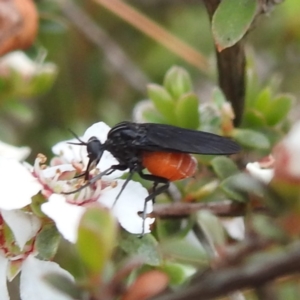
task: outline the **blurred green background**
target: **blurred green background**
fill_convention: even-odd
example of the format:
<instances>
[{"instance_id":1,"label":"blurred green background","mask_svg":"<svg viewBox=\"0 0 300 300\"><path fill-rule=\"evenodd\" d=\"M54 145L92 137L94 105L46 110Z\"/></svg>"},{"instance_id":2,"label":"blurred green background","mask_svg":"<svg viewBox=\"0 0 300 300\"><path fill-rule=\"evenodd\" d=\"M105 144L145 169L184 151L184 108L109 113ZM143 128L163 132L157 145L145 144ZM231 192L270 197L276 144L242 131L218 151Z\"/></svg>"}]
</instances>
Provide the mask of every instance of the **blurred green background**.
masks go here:
<instances>
[{"instance_id":1,"label":"blurred green background","mask_svg":"<svg viewBox=\"0 0 300 300\"><path fill-rule=\"evenodd\" d=\"M91 0L73 1L83 13L87 14L99 27L106 32L110 40L117 43L141 74L136 81L130 69L123 68L123 77L110 63L106 56L113 48L105 52L89 40L86 35L79 31L61 9L63 1L36 1L40 16L40 25L38 37L35 44L25 52L34 60L41 49L48 51L46 61L55 63L58 69L57 77L51 89L39 97L20 97L17 101L22 105L6 104L9 108L3 111L2 125L0 140L17 145L29 145L32 149L30 163L38 152L49 154L54 143L71 137L68 128L81 135L88 126L97 121L103 120L111 126L120 121L131 119L133 106L139 101L147 98L146 84L152 82L161 83L166 72L173 65L183 66L191 74L195 90L203 101L210 96L211 88L217 84L213 43L208 15L201 1L176 1L132 0L126 2L158 23L170 32L202 53L210 64L210 69L204 72L189 64L179 57L140 32L100 5ZM275 75L279 77L278 88L281 92L293 93L298 97L300 93L300 21L299 17L300 5L299 0L287 0L266 15L262 15L247 37L247 52L253 61L261 83L266 81ZM297 119L297 107L291 116ZM21 122L18 114L27 116ZM82 18L78 18L77 26L81 26ZM129 79L135 82L133 85Z\"/></svg>"}]
</instances>

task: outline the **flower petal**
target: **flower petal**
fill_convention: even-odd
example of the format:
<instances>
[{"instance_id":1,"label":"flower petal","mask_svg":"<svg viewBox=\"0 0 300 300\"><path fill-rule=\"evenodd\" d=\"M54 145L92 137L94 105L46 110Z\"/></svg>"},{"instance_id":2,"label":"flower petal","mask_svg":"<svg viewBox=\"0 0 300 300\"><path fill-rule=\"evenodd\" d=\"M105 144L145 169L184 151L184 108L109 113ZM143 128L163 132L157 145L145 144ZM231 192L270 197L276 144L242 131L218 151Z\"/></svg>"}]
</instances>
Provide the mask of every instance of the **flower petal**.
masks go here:
<instances>
[{"instance_id":1,"label":"flower petal","mask_svg":"<svg viewBox=\"0 0 300 300\"><path fill-rule=\"evenodd\" d=\"M7 288L6 280L6 276L8 264L8 261L0 251L0 289L1 293L0 298L2 300L8 300L10 299Z\"/></svg>"},{"instance_id":2,"label":"flower petal","mask_svg":"<svg viewBox=\"0 0 300 300\"><path fill-rule=\"evenodd\" d=\"M0 70L3 74L4 73L6 69L11 69L18 73L19 73L25 77L31 77L37 74L46 73L52 73L56 72L56 65L52 63L46 63L36 62L30 59L24 52L20 51L13 51L6 55L2 57L1 56L0 65Z\"/></svg>"},{"instance_id":3,"label":"flower petal","mask_svg":"<svg viewBox=\"0 0 300 300\"><path fill-rule=\"evenodd\" d=\"M246 168L251 175L266 184L270 183L274 175L274 169L263 169L261 168L259 163L257 162L253 162L255 163L248 163L246 166Z\"/></svg>"},{"instance_id":4,"label":"flower petal","mask_svg":"<svg viewBox=\"0 0 300 300\"><path fill-rule=\"evenodd\" d=\"M0 209L10 210L22 208L31 203L31 197L38 193L41 190L42 186L22 164L17 161L13 159L0 158L0 180L1 184L0 195Z\"/></svg>"},{"instance_id":5,"label":"flower petal","mask_svg":"<svg viewBox=\"0 0 300 300\"><path fill-rule=\"evenodd\" d=\"M84 134L83 139L83 141L88 141L92 136L96 137L103 143L106 141L108 132L109 132L111 128L109 126L102 122L98 122L89 127ZM100 161L97 166L97 168L101 171L103 171L109 168L113 165L118 165L119 163L113 156L110 152L106 151L104 151L103 155ZM103 177L103 178L112 179L118 178L128 171L121 171L117 170L111 174Z\"/></svg>"},{"instance_id":6,"label":"flower petal","mask_svg":"<svg viewBox=\"0 0 300 300\"><path fill-rule=\"evenodd\" d=\"M70 163L74 161L76 162L80 162L81 161L83 157L82 156L81 150L84 146L68 144L70 142L78 142L78 140L74 138L69 140L59 142L52 147L52 151L55 155L63 157L67 163Z\"/></svg>"},{"instance_id":7,"label":"flower petal","mask_svg":"<svg viewBox=\"0 0 300 300\"><path fill-rule=\"evenodd\" d=\"M82 216L85 211L85 207L75 205L73 204L67 203L64 196L57 194L52 194L50 197L48 202L44 203L41 207L42 211L54 221L58 230L63 236L66 239L73 243L75 243L77 239L77 233L80 220Z\"/></svg>"},{"instance_id":8,"label":"flower petal","mask_svg":"<svg viewBox=\"0 0 300 300\"><path fill-rule=\"evenodd\" d=\"M32 214L24 212L20 210L9 210L11 211L1 210L1 214L4 220L13 232L16 241L21 250L23 249L27 241L28 241L36 235L41 226L41 222L39 218Z\"/></svg>"},{"instance_id":9,"label":"flower petal","mask_svg":"<svg viewBox=\"0 0 300 300\"><path fill-rule=\"evenodd\" d=\"M229 235L233 238L237 240L243 240L245 237L245 229L244 218L242 217L236 217L234 218L229 219L225 220L222 220L222 223Z\"/></svg>"},{"instance_id":10,"label":"flower petal","mask_svg":"<svg viewBox=\"0 0 300 300\"><path fill-rule=\"evenodd\" d=\"M21 161L28 157L31 151L29 147L16 147L5 143L1 141L0 142L0 156L3 157L17 159L15 160Z\"/></svg>"},{"instance_id":11,"label":"flower petal","mask_svg":"<svg viewBox=\"0 0 300 300\"><path fill-rule=\"evenodd\" d=\"M111 128L106 124L103 122L98 122L89 127L85 132L83 138L84 141L88 141L92 136L96 137L103 143L106 141L108 132L109 132Z\"/></svg>"},{"instance_id":12,"label":"flower petal","mask_svg":"<svg viewBox=\"0 0 300 300\"><path fill-rule=\"evenodd\" d=\"M20 281L20 292L22 300L72 300L72 298L60 292L53 287L42 278L49 273L57 273L70 278L72 281L73 279L72 275L62 268L55 262L43 261L37 259L30 254L24 262L22 267L22 271Z\"/></svg>"},{"instance_id":13,"label":"flower petal","mask_svg":"<svg viewBox=\"0 0 300 300\"><path fill-rule=\"evenodd\" d=\"M129 232L135 234L141 234L143 231L143 220L141 216L139 216L139 212L143 212L144 208L144 203L145 199L148 195L147 191L139 182L130 181L122 193L120 197L114 205L115 200L121 189L125 181L126 180L117 180L117 187L109 187L103 190L99 198L98 197L98 202L109 208L112 208L113 213L118 220L122 227ZM146 218L145 222L145 226L144 233L150 233L150 225L154 222L155 218ZM146 213L152 212L153 208L153 201L148 201L146 208Z\"/></svg>"},{"instance_id":14,"label":"flower petal","mask_svg":"<svg viewBox=\"0 0 300 300\"><path fill-rule=\"evenodd\" d=\"M20 51L14 51L2 57L0 62L1 68L6 67L10 68L16 71L27 75L31 75L35 70L35 64L24 52Z\"/></svg>"}]
</instances>

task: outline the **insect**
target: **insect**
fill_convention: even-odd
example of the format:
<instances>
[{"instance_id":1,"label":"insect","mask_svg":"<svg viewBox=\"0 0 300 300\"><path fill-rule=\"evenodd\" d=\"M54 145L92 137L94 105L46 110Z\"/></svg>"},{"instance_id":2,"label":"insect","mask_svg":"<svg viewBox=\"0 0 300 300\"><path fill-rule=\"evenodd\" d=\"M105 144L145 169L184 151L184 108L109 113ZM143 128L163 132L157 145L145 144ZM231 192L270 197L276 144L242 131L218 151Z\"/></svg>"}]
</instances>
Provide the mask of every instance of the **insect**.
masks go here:
<instances>
[{"instance_id":1,"label":"insect","mask_svg":"<svg viewBox=\"0 0 300 300\"><path fill-rule=\"evenodd\" d=\"M153 182L153 190L144 200L143 221L146 217L146 205L149 200L155 200L155 197L168 189L170 182L193 176L196 170L197 164L195 158L189 154L227 155L236 153L240 151L240 146L228 138L205 132L186 129L168 125L149 123L144 123L122 122L112 127L107 136L107 140L102 144L96 137L92 137L86 142L82 141L79 137L74 134L80 143L71 143L73 144L86 146L89 160L86 171L78 176L84 176L87 182L79 188L73 191L64 194L71 194L77 192L100 179L102 176L110 174L117 170L124 170L129 169L129 174L116 198L115 203L121 195L126 186L134 174L138 173L140 177ZM110 152L117 160L119 164L113 165L90 180L89 179L89 171L98 164L105 150ZM145 174L144 169L148 169L150 174Z\"/></svg>"}]
</instances>

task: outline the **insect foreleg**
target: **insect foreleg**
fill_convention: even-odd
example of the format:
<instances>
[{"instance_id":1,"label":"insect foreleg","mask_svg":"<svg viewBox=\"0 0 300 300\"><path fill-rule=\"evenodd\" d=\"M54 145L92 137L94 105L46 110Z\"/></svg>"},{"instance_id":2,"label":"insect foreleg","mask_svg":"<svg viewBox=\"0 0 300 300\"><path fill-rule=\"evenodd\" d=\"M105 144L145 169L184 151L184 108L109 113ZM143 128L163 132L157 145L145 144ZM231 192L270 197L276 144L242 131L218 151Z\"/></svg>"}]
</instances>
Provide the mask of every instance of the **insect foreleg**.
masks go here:
<instances>
[{"instance_id":1,"label":"insect foreleg","mask_svg":"<svg viewBox=\"0 0 300 300\"><path fill-rule=\"evenodd\" d=\"M67 195L75 193L80 191L90 185L94 183L98 180L102 178L103 176L112 174L114 171L119 170L125 170L129 167L119 164L121 165L114 165L110 167L102 172L98 174L90 180L86 181L88 182L86 183L77 189L74 190L70 192L62 192L62 194L66 194ZM76 176L75 178L77 178Z\"/></svg>"}]
</instances>

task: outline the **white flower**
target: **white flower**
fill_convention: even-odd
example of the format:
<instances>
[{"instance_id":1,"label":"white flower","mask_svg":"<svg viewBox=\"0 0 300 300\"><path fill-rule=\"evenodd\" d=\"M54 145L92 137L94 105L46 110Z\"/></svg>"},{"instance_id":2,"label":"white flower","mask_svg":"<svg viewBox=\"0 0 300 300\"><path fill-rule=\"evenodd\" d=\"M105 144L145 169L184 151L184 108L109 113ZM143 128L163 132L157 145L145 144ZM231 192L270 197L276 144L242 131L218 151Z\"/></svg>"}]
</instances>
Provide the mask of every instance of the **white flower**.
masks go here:
<instances>
[{"instance_id":1,"label":"white flower","mask_svg":"<svg viewBox=\"0 0 300 300\"><path fill-rule=\"evenodd\" d=\"M124 171L117 171L96 181L77 192L67 195L63 193L73 191L84 185L84 179L80 178L73 179L76 169L78 174L85 171L88 161L86 147L85 145L71 145L66 142L57 143L52 150L58 156L51 161L52 166L48 167L40 166L45 160L40 155L37 159L34 167L35 173L39 179L44 185L43 193L49 200L42 205L42 211L52 219L54 220L58 229L65 238L74 243L77 239L77 232L80 219L85 210L85 208L93 203L97 203L110 209L119 222L122 227L129 232L135 234L150 233L150 225L154 222L154 218L146 218L144 221L141 214L144 210L144 202L148 194L147 190L138 183L131 181L129 182L119 198L115 203L116 198L126 180L115 179L124 173ZM110 129L106 124L100 122L91 126L80 139L85 143L92 137L96 137L104 144ZM92 179L100 172L107 169L113 165L120 164L109 152L105 151L95 170L90 171L90 178ZM146 215L153 211L153 205L152 201L148 201L146 208ZM70 142L80 142L74 139Z\"/></svg>"},{"instance_id":2,"label":"white flower","mask_svg":"<svg viewBox=\"0 0 300 300\"><path fill-rule=\"evenodd\" d=\"M40 219L31 213L20 211L22 210L11 210L7 211L5 210L1 210L1 215L4 221L8 226L14 235L14 239L16 243L19 247L21 251L23 251L26 243L31 239L36 236L37 233L41 227L41 223Z\"/></svg>"},{"instance_id":3,"label":"white flower","mask_svg":"<svg viewBox=\"0 0 300 300\"><path fill-rule=\"evenodd\" d=\"M76 139L72 139L66 141L60 142L53 146L52 150L54 154L60 157L61 162L70 163L76 163L83 162L83 168L87 167L88 159L87 154L86 147L77 145L67 144L70 142L80 142ZM99 139L101 143L105 143L110 127L102 122L98 122L89 127L84 134L80 139L84 142L86 142L93 136ZM96 167L98 169L101 171L108 169L110 166L118 164L118 161L108 151L104 151L103 155L100 161ZM103 177L113 179L121 176L126 172L117 170L111 174Z\"/></svg>"},{"instance_id":4,"label":"white flower","mask_svg":"<svg viewBox=\"0 0 300 300\"><path fill-rule=\"evenodd\" d=\"M116 181L118 186L108 186L102 190L96 202L110 209L123 228L133 234L150 233L150 225L154 222L154 218L146 218L145 223L140 215L139 217L139 212L143 212L144 208L144 200L148 194L146 189L141 186L141 184L133 181L129 182L117 202L115 203L116 196L118 195L125 181L120 179ZM77 233L80 220L85 211L84 203L80 202L80 206L75 204L68 203L64 195L53 194L50 197L48 202L42 204L42 211L52 219L53 219L60 233L68 240L73 243L75 243L77 239ZM150 213L153 209L153 205L152 201L148 201L146 208L146 214ZM87 201L86 206L90 205L91 201ZM143 222L144 226L144 231L143 228Z\"/></svg>"},{"instance_id":5,"label":"white flower","mask_svg":"<svg viewBox=\"0 0 300 300\"><path fill-rule=\"evenodd\" d=\"M41 73L52 73L56 72L56 66L51 63L39 63L32 60L22 51L13 51L6 55L1 58L0 63L0 74L7 74L11 70L16 72L27 78L37 75Z\"/></svg>"},{"instance_id":6,"label":"white flower","mask_svg":"<svg viewBox=\"0 0 300 300\"><path fill-rule=\"evenodd\" d=\"M41 220L27 209L23 212L21 209L31 204L33 196L37 194L43 187L39 181L30 171L30 166L26 166L14 159L8 158L0 157L0 179L1 183L0 196L0 281L0 300L9 300L9 295L6 284L7 280L12 281L21 270L21 294L22 300L27 299L33 300L54 299L68 300L69 298L59 293L44 283L40 282L42 280L41 275L48 271L67 272L60 268L57 264L50 262L43 262L33 257L38 254L35 245L36 237L41 229L42 225Z\"/></svg>"},{"instance_id":7,"label":"white flower","mask_svg":"<svg viewBox=\"0 0 300 300\"><path fill-rule=\"evenodd\" d=\"M40 191L42 187L38 181L21 163L13 159L4 158L0 157L0 180L1 184L0 195L0 209L9 210L22 208L30 204L32 196L36 195Z\"/></svg>"},{"instance_id":8,"label":"white flower","mask_svg":"<svg viewBox=\"0 0 300 300\"><path fill-rule=\"evenodd\" d=\"M293 125L293 126L289 133L286 136L279 144L274 147L273 154L265 158L258 162L252 163L247 164L246 168L250 174L267 184L274 179L287 182L298 185L300 182L300 120Z\"/></svg>"},{"instance_id":9,"label":"white flower","mask_svg":"<svg viewBox=\"0 0 300 300\"><path fill-rule=\"evenodd\" d=\"M37 254L34 245L36 237L41 228L41 223L40 219L31 213L18 210L1 210L0 218L2 221L0 231L0 258L0 300L10 300L6 284L7 280L12 281L20 271L21 273L20 291L22 300L35 300L60 299L65 300L70 299L52 288L43 282L42 276L48 272L57 272L69 276L72 276L59 267L56 263L41 261L33 257ZM10 233L7 229L7 226L10 230Z\"/></svg>"},{"instance_id":10,"label":"white flower","mask_svg":"<svg viewBox=\"0 0 300 300\"><path fill-rule=\"evenodd\" d=\"M46 274L53 273L58 274L68 278L71 280L75 280L70 273L63 269L55 262L43 261L37 259L33 256L29 255L23 263L21 272L20 285L20 291L21 299L24 300L72 300L73 298L63 294L46 282L44 278Z\"/></svg>"},{"instance_id":11,"label":"white flower","mask_svg":"<svg viewBox=\"0 0 300 300\"><path fill-rule=\"evenodd\" d=\"M12 158L17 160L20 161L25 160L23 159L27 158L31 151L29 147L15 147L11 145L5 143L1 141L0 142L0 157Z\"/></svg>"},{"instance_id":12,"label":"white flower","mask_svg":"<svg viewBox=\"0 0 300 300\"><path fill-rule=\"evenodd\" d=\"M224 227L228 233L231 237L237 240L243 240L245 237L245 229L244 218L242 217L236 217L234 218L233 218L222 220L222 223Z\"/></svg>"},{"instance_id":13,"label":"white flower","mask_svg":"<svg viewBox=\"0 0 300 300\"><path fill-rule=\"evenodd\" d=\"M292 128L285 138L274 148L274 160L275 158L274 166L275 174L274 176L278 179L282 179L289 182L299 184L300 180L300 121L297 121Z\"/></svg>"},{"instance_id":14,"label":"white flower","mask_svg":"<svg viewBox=\"0 0 300 300\"><path fill-rule=\"evenodd\" d=\"M72 300L72 298L66 295L61 293L45 281L44 276L50 273L54 273L66 276L72 280L74 280L71 274L59 267L57 263L53 262L43 261L39 260L32 255L28 255L24 260L20 268L21 273L20 280L20 294L22 300ZM7 287L6 283L7 277L7 270L9 267L9 261L1 251L0 254L0 300L10 300L10 298Z\"/></svg>"},{"instance_id":15,"label":"white flower","mask_svg":"<svg viewBox=\"0 0 300 300\"><path fill-rule=\"evenodd\" d=\"M11 281L21 272L20 288L21 300L46 300L54 299L69 300L70 298L60 293L44 282L43 277L47 272L55 272L73 278L70 274L59 267L56 263L43 261L36 259L34 255L37 255L35 244L36 237L40 230L42 225L40 219L31 213L18 210L2 210L0 216L1 223L0 232L1 239L0 240L0 300L10 300L6 284L7 280Z\"/></svg>"},{"instance_id":16,"label":"white flower","mask_svg":"<svg viewBox=\"0 0 300 300\"><path fill-rule=\"evenodd\" d=\"M66 239L73 243L75 243L77 239L77 233L80 220L85 211L85 207L68 203L63 195L56 194L52 194L47 202L42 205L42 211L49 217L54 220L55 223L58 230L64 237Z\"/></svg>"},{"instance_id":17,"label":"white flower","mask_svg":"<svg viewBox=\"0 0 300 300\"><path fill-rule=\"evenodd\" d=\"M256 162L252 163L248 163L246 166L247 171L254 177L259 180L266 184L269 184L272 179L274 175L274 169L272 168L266 168L268 169L263 168L259 162Z\"/></svg>"}]
</instances>

